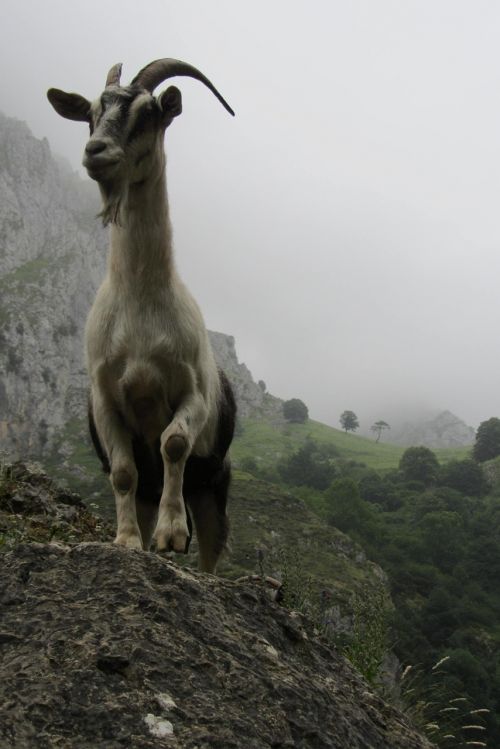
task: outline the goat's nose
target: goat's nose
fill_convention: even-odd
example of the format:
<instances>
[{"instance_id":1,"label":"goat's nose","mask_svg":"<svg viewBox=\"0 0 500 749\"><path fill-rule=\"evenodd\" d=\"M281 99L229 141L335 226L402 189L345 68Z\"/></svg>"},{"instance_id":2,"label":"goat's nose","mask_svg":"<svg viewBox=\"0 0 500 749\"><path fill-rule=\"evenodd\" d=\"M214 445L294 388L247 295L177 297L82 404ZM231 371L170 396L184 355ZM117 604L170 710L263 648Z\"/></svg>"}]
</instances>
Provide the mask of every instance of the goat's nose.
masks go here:
<instances>
[{"instance_id":1,"label":"goat's nose","mask_svg":"<svg viewBox=\"0 0 500 749\"><path fill-rule=\"evenodd\" d=\"M92 156L96 155L100 153L106 149L106 143L101 140L90 140L87 144L85 148L86 154Z\"/></svg>"}]
</instances>

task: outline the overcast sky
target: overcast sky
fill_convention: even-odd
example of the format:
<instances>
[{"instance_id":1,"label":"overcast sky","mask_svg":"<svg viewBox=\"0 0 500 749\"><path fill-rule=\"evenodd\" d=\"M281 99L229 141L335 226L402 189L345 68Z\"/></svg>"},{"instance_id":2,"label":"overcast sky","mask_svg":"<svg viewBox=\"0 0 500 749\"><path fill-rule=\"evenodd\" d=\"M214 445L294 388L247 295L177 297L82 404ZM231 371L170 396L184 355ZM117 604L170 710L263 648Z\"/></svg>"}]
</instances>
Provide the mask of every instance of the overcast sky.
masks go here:
<instances>
[{"instance_id":1,"label":"overcast sky","mask_svg":"<svg viewBox=\"0 0 500 749\"><path fill-rule=\"evenodd\" d=\"M303 398L313 417L336 426L342 410L353 409L366 429L376 419L394 420L398 410L449 409L473 425L500 412L500 4L492 0L251 0L161 0L83 2L2 0L0 34L1 110L28 122L37 137L45 137L78 170L87 132L86 126L59 119L44 96L50 85L95 98L101 91L110 65L124 62L122 82L128 82L144 64L158 57L176 57L196 65L212 80L237 113L233 120L199 82L179 78L184 110L167 132L168 180L178 268L202 307L208 327L235 335L239 357L277 396Z\"/></svg>"}]
</instances>

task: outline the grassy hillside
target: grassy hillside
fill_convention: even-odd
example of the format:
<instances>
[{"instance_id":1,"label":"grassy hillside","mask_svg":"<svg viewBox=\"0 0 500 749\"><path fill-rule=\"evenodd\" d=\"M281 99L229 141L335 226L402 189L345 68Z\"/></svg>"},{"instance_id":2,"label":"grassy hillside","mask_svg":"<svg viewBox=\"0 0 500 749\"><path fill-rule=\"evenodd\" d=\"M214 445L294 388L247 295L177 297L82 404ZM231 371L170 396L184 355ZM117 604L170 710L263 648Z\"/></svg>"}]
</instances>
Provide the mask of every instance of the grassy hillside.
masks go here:
<instances>
[{"instance_id":1,"label":"grassy hillside","mask_svg":"<svg viewBox=\"0 0 500 749\"><path fill-rule=\"evenodd\" d=\"M313 439L317 444L331 446L337 450L340 458L360 462L378 471L382 471L397 468L400 459L406 448L384 442L377 443L373 440L335 429L319 422L310 420L303 424L288 424L284 426L277 426L265 421L244 419L242 423L242 431L236 438L232 447L232 456L236 464L241 464L245 458L255 460L260 468L273 468L281 457L288 455L297 450L309 438ZM471 448L459 448L457 449L439 449L433 450L441 463L454 459L462 459L468 456Z\"/></svg>"},{"instance_id":2,"label":"grassy hillside","mask_svg":"<svg viewBox=\"0 0 500 749\"><path fill-rule=\"evenodd\" d=\"M361 548L341 532L323 522L299 499L292 494L274 485L254 478L245 472L235 471L230 494L231 540L231 552L221 565L220 573L230 577L251 573L259 573L262 567L266 575L275 575L283 566L283 556L295 562L322 588L334 589L341 600L346 600L353 591L367 584L377 585L381 576L380 570L367 560Z\"/></svg>"},{"instance_id":3,"label":"grassy hillside","mask_svg":"<svg viewBox=\"0 0 500 749\"><path fill-rule=\"evenodd\" d=\"M405 448L384 442L379 442L335 429L319 422L310 420L304 424L287 424L281 427L262 420L242 419L240 431L230 448L234 468L245 468L245 460L254 460L260 471L273 471L280 459L293 453L309 439L321 445L333 448L339 458L364 464L378 472L382 472L397 468ZM98 503L108 502L110 494L107 480L103 475L91 444L86 421L74 419L68 422L51 457L43 461L52 475L67 482L72 489L79 492L84 486L88 493L87 497ZM441 463L445 463L451 460L467 458L471 448L433 450Z\"/></svg>"}]
</instances>

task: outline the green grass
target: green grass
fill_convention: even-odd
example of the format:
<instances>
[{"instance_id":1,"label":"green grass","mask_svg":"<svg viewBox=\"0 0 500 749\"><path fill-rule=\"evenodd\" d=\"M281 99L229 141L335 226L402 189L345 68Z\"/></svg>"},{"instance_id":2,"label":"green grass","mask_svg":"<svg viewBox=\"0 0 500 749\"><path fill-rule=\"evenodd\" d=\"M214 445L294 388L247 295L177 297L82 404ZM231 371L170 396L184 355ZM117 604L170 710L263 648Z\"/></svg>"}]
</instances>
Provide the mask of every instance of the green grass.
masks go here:
<instances>
[{"instance_id":1,"label":"green grass","mask_svg":"<svg viewBox=\"0 0 500 749\"><path fill-rule=\"evenodd\" d=\"M341 458L362 463L381 472L397 468L400 460L406 448L388 443L382 442L377 443L373 440L353 434L344 432L315 421L310 420L303 424L289 424L282 426L276 426L266 421L245 419L242 423L243 431L234 440L231 452L236 465L246 458L253 458L261 468L272 469L281 457L289 455L294 452L310 438L320 445L327 445L335 447ZM454 459L462 459L469 456L470 448L459 448L457 449L438 449L434 450L440 462L444 463Z\"/></svg>"}]
</instances>

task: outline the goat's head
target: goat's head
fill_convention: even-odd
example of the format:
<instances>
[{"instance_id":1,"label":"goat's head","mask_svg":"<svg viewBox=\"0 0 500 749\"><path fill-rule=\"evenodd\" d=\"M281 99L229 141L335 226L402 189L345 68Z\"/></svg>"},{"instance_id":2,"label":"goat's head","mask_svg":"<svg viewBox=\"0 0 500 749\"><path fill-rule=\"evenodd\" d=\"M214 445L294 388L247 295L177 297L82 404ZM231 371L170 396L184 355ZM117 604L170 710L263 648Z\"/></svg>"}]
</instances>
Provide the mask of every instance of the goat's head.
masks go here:
<instances>
[{"instance_id":1,"label":"goat's head","mask_svg":"<svg viewBox=\"0 0 500 749\"><path fill-rule=\"evenodd\" d=\"M90 137L85 147L83 163L90 177L99 183L104 204L102 215L104 223L117 221L118 211L124 192L132 186L141 184L148 178L154 179L162 175L165 162L163 146L164 131L182 110L181 92L172 85L157 97L153 96L154 89L164 81L175 76L188 76L200 81L210 89L228 111L234 116L233 111L210 81L199 71L189 64L169 58L153 61L141 70L128 86L120 86L121 63L113 66L108 74L104 91L93 103L80 95L51 88L47 93L48 99L58 113L68 119L87 122L90 128Z\"/></svg>"}]
</instances>

